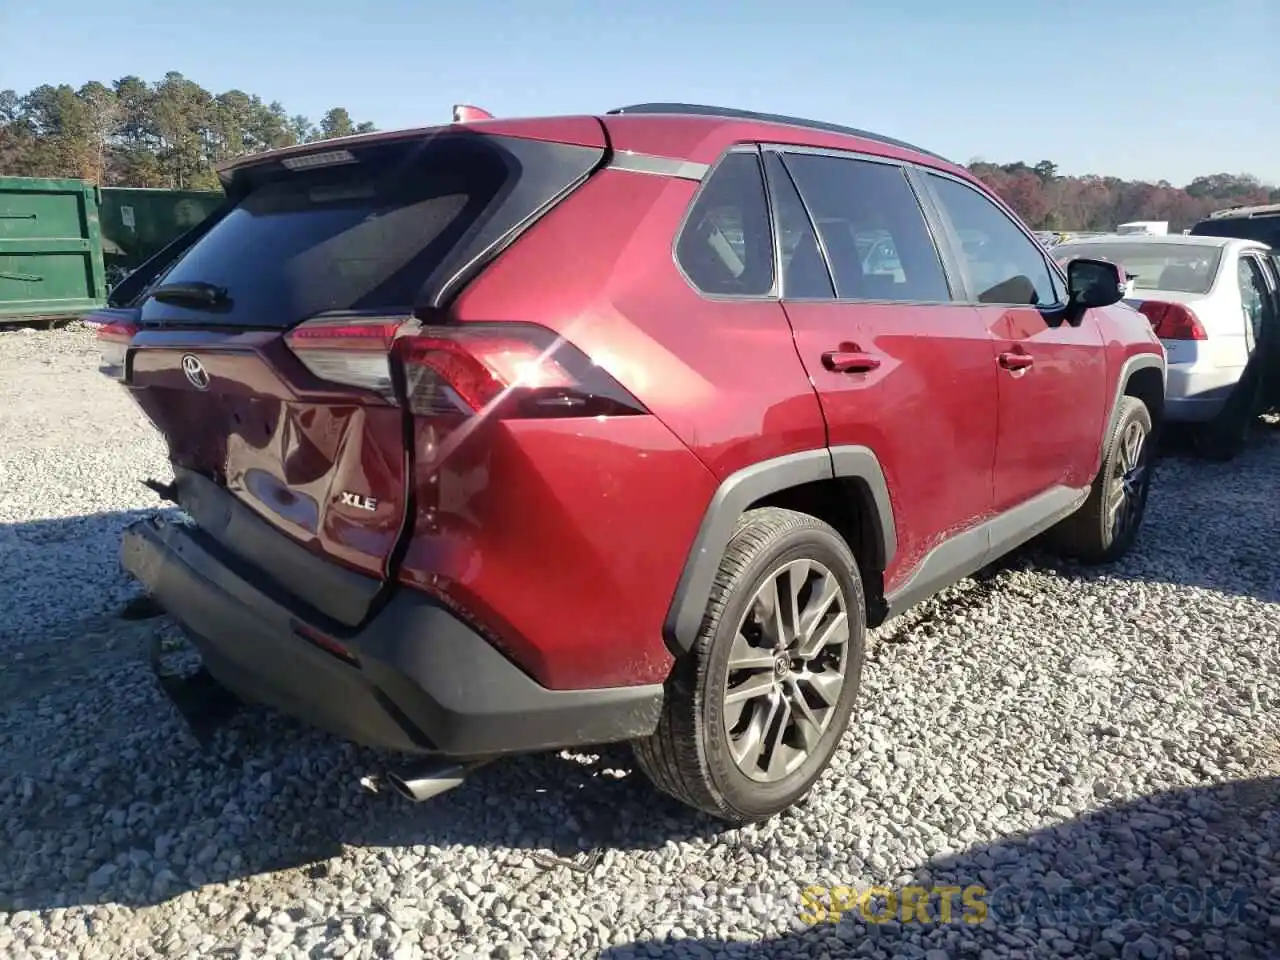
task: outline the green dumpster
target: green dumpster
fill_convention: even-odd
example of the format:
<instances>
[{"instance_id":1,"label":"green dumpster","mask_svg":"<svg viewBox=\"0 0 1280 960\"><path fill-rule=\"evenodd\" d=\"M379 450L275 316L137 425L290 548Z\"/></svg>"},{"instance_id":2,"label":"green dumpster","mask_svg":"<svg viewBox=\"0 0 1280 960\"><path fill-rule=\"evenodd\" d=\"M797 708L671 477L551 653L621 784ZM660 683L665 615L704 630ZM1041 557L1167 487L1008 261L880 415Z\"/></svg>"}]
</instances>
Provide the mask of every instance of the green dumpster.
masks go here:
<instances>
[{"instance_id":1,"label":"green dumpster","mask_svg":"<svg viewBox=\"0 0 1280 960\"><path fill-rule=\"evenodd\" d=\"M202 221L223 203L224 195L220 192L114 187L104 187L101 191L100 215L105 266L112 285L165 246Z\"/></svg>"},{"instance_id":2,"label":"green dumpster","mask_svg":"<svg viewBox=\"0 0 1280 960\"><path fill-rule=\"evenodd\" d=\"M20 320L74 316L104 305L107 292L101 250L97 188L86 181L0 177L0 320Z\"/></svg>"}]
</instances>

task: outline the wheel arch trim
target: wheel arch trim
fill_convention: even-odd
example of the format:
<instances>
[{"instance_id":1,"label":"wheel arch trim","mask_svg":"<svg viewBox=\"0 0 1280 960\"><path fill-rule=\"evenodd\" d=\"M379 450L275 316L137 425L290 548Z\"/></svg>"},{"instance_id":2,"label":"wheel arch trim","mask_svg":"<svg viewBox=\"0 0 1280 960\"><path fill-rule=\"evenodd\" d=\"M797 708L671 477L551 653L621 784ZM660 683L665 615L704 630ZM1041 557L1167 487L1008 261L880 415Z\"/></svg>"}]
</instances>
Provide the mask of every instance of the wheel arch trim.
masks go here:
<instances>
[{"instance_id":1,"label":"wheel arch trim","mask_svg":"<svg viewBox=\"0 0 1280 960\"><path fill-rule=\"evenodd\" d=\"M718 568L742 514L754 503L763 498L815 481L842 479L856 480L865 485L875 509L877 529L872 531L886 567L896 553L896 535L891 502L883 470L874 452L867 447L851 445L802 451L755 463L731 474L721 482L708 505L685 562L663 625L664 641L675 656L686 654L693 646L700 631Z\"/></svg>"},{"instance_id":2,"label":"wheel arch trim","mask_svg":"<svg viewBox=\"0 0 1280 960\"><path fill-rule=\"evenodd\" d=\"M1163 384L1167 385L1167 367L1162 357L1152 353L1142 353L1127 358L1122 365L1117 376L1115 391L1102 441L1104 448L1114 430L1120 411L1121 400L1127 393L1127 389L1133 374L1143 369L1154 368L1159 370ZM1156 412L1152 411L1153 417Z\"/></svg>"}]
</instances>

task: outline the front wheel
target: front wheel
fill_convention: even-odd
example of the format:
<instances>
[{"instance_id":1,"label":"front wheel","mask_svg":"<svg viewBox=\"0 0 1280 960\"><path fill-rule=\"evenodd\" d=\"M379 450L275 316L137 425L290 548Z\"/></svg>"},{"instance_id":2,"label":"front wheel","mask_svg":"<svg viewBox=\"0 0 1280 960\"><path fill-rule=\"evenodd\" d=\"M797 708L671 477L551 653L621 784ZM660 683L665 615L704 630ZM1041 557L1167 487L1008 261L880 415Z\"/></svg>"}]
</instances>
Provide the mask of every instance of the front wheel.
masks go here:
<instances>
[{"instance_id":1,"label":"front wheel","mask_svg":"<svg viewBox=\"0 0 1280 960\"><path fill-rule=\"evenodd\" d=\"M1061 522L1053 531L1053 539L1062 552L1085 562L1104 563L1119 559L1131 548L1144 517L1153 470L1152 419L1146 405L1134 397L1121 397L1119 412L1104 450L1101 467L1086 501L1076 512Z\"/></svg>"},{"instance_id":2,"label":"front wheel","mask_svg":"<svg viewBox=\"0 0 1280 960\"><path fill-rule=\"evenodd\" d=\"M846 543L833 528L810 515L766 507L744 514L722 560L699 636L692 650L674 664L657 732L632 746L640 767L659 789L694 807L731 822L743 823L767 819L802 799L827 767L845 730L860 681L864 654L865 602L857 564Z\"/></svg>"}]
</instances>

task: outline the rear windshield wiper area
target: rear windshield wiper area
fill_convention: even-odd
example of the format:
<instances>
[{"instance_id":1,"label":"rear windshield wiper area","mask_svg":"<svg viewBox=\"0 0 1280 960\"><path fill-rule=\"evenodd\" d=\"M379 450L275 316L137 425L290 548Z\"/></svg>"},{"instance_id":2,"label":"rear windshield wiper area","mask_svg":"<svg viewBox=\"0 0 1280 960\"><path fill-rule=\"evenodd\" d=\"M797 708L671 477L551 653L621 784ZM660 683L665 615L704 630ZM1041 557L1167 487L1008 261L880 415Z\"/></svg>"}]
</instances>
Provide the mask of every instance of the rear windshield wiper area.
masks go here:
<instances>
[{"instance_id":1,"label":"rear windshield wiper area","mask_svg":"<svg viewBox=\"0 0 1280 960\"><path fill-rule=\"evenodd\" d=\"M176 282L161 285L150 292L150 298L161 302L193 307L215 307L228 302L228 293L226 288L209 283L195 281L193 282Z\"/></svg>"}]
</instances>

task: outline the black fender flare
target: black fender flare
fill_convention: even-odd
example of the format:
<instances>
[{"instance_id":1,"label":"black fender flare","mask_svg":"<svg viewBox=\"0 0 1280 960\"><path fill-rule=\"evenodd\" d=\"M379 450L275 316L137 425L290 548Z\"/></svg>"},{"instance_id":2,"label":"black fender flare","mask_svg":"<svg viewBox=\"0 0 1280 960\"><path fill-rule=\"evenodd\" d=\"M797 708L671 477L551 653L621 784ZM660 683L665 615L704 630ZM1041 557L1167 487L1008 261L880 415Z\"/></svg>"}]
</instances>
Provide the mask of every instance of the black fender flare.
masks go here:
<instances>
[{"instance_id":1,"label":"black fender flare","mask_svg":"<svg viewBox=\"0 0 1280 960\"><path fill-rule=\"evenodd\" d=\"M867 447L850 445L803 451L755 463L730 475L720 484L707 507L678 582L663 628L665 643L676 657L687 653L695 644L710 598L714 580L739 518L751 505L761 499L807 483L833 479L857 480L864 485L875 508L876 528L873 532L878 560L884 569L896 553L896 533L892 508L884 473L874 452Z\"/></svg>"},{"instance_id":2,"label":"black fender flare","mask_svg":"<svg viewBox=\"0 0 1280 960\"><path fill-rule=\"evenodd\" d=\"M1167 367L1163 357L1154 353L1142 353L1128 358L1122 365L1116 379L1116 386L1105 430L1100 444L1104 448L1112 435L1118 417L1121 400L1126 394L1129 381L1133 374L1139 370L1149 368L1158 368L1161 374L1162 382L1167 390Z\"/></svg>"}]
</instances>

